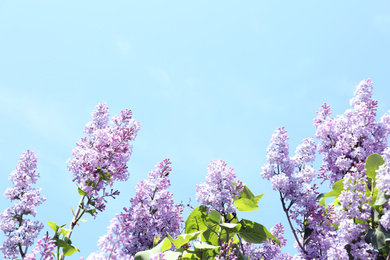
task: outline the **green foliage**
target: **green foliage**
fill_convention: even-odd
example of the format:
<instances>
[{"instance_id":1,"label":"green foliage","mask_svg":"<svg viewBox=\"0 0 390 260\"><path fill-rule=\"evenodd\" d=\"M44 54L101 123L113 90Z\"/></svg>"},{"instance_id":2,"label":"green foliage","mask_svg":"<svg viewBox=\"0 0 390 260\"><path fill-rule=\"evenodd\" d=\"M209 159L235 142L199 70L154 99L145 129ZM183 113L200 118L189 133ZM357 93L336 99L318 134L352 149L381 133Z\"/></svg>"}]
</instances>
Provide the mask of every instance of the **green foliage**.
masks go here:
<instances>
[{"instance_id":1,"label":"green foliage","mask_svg":"<svg viewBox=\"0 0 390 260\"><path fill-rule=\"evenodd\" d=\"M367 157L365 165L366 173L366 175L371 179L375 179L376 175L376 171L380 168L378 167L384 164L384 161L381 155L377 154L372 154Z\"/></svg>"},{"instance_id":2,"label":"green foliage","mask_svg":"<svg viewBox=\"0 0 390 260\"><path fill-rule=\"evenodd\" d=\"M242 224L242 227L238 234L245 241L251 243L259 244L265 241L269 238L273 239L276 243L280 244L279 240L275 237L262 225L255 222L248 220L244 219L239 222Z\"/></svg>"},{"instance_id":3,"label":"green foliage","mask_svg":"<svg viewBox=\"0 0 390 260\"><path fill-rule=\"evenodd\" d=\"M276 243L280 244L279 240L274 236L261 224L245 219L239 220L235 214L231 213L224 216L215 210L209 211L207 207L203 206L199 206L191 212L185 222L184 233L175 238L168 233L166 238L153 248L136 254L136 260L140 260L149 259L151 254L164 253L164 257L168 259L176 259L180 256L183 259L191 260L196 259L213 259L218 255L221 246L232 238L235 245L233 248L237 249L238 260L249 260L247 256L243 255L238 244L243 242L242 241L259 244L272 238ZM238 210L243 211L250 211L258 209L258 202L264 194L255 196L246 185L241 195L234 198L234 203ZM170 250L173 244L176 250Z\"/></svg>"},{"instance_id":4,"label":"green foliage","mask_svg":"<svg viewBox=\"0 0 390 260\"><path fill-rule=\"evenodd\" d=\"M251 211L258 210L258 203L264 194L258 195L259 196L254 196L254 195L246 185L245 185L243 191L238 198L235 198L234 203L234 204L239 211Z\"/></svg>"},{"instance_id":5,"label":"green foliage","mask_svg":"<svg viewBox=\"0 0 390 260\"><path fill-rule=\"evenodd\" d=\"M55 234L52 239L54 242L57 248L57 254L53 253L56 258L59 260L62 255L62 257L66 256L70 256L73 255L76 251L80 252L80 250L76 247L72 245L72 241L67 236L71 231L71 230L63 228L66 224L59 226L53 222L47 222L47 223L50 227L55 233ZM61 256L60 255L60 249L62 249L62 253Z\"/></svg>"}]
</instances>

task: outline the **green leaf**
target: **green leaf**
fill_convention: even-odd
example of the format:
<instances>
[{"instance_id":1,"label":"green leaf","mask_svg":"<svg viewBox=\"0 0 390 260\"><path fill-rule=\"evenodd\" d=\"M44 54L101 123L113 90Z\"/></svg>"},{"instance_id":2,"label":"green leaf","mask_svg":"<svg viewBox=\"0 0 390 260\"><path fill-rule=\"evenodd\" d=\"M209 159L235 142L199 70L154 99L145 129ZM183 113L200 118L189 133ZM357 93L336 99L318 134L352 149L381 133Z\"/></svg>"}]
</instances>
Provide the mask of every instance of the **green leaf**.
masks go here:
<instances>
[{"instance_id":1,"label":"green leaf","mask_svg":"<svg viewBox=\"0 0 390 260\"><path fill-rule=\"evenodd\" d=\"M253 194L247 186L245 184L243 192L241 193L239 197L234 199L234 204L239 211L253 211L258 209L258 203L264 194L264 193L255 197Z\"/></svg>"},{"instance_id":2,"label":"green leaf","mask_svg":"<svg viewBox=\"0 0 390 260\"><path fill-rule=\"evenodd\" d=\"M207 208L203 206L198 206L198 207L194 209L188 217L185 222L185 229L184 233L189 234L199 231L203 231L207 229L206 222L208 217L206 212Z\"/></svg>"},{"instance_id":3,"label":"green leaf","mask_svg":"<svg viewBox=\"0 0 390 260\"><path fill-rule=\"evenodd\" d=\"M229 233L235 233L239 232L239 231L241 228L241 224L239 223L223 223L219 225L221 226L221 227L228 230L226 231Z\"/></svg>"},{"instance_id":4,"label":"green leaf","mask_svg":"<svg viewBox=\"0 0 390 260\"><path fill-rule=\"evenodd\" d=\"M83 196L86 195L86 192L85 192L79 188L78 187L78 191L79 195Z\"/></svg>"},{"instance_id":5,"label":"green leaf","mask_svg":"<svg viewBox=\"0 0 390 260\"><path fill-rule=\"evenodd\" d=\"M110 180L111 174L109 172L105 172L101 170L99 172L99 177L104 180L108 182L112 182Z\"/></svg>"},{"instance_id":6,"label":"green leaf","mask_svg":"<svg viewBox=\"0 0 390 260\"><path fill-rule=\"evenodd\" d=\"M215 224L214 226L210 227L206 230L202 232L201 237L201 241L204 241L209 243L210 244L217 246L219 245L219 236L218 234L220 229L219 225Z\"/></svg>"},{"instance_id":7,"label":"green leaf","mask_svg":"<svg viewBox=\"0 0 390 260\"><path fill-rule=\"evenodd\" d=\"M160 242L157 246L149 250L142 251L135 254L135 260L148 260L150 259L150 255L155 254L161 253L163 252L162 248L165 240L164 238L164 241Z\"/></svg>"},{"instance_id":8,"label":"green leaf","mask_svg":"<svg viewBox=\"0 0 390 260\"><path fill-rule=\"evenodd\" d=\"M135 254L135 260L148 260L150 259L150 255L154 254L158 254L163 252L166 250L171 248L171 241L170 243L169 239L165 238L165 239L158 244L158 245L153 248L149 250L139 252ZM178 252L169 251L165 253L164 254L164 258L166 258L168 260L173 260L178 258L181 254L182 253ZM169 244L169 248L168 246Z\"/></svg>"},{"instance_id":9,"label":"green leaf","mask_svg":"<svg viewBox=\"0 0 390 260\"><path fill-rule=\"evenodd\" d=\"M200 231L189 234L183 234L179 235L177 239L173 239L169 233L167 232L168 237L170 241L174 244L177 249L178 249L185 244L186 244L191 241L197 239L202 232L203 231Z\"/></svg>"},{"instance_id":10,"label":"green leaf","mask_svg":"<svg viewBox=\"0 0 390 260\"><path fill-rule=\"evenodd\" d=\"M221 216L219 212L215 210L212 210L208 215L208 219L215 223L219 224L221 219Z\"/></svg>"},{"instance_id":11,"label":"green leaf","mask_svg":"<svg viewBox=\"0 0 390 260\"><path fill-rule=\"evenodd\" d=\"M95 213L96 209L94 208L86 211L85 212L90 214L93 215Z\"/></svg>"},{"instance_id":12,"label":"green leaf","mask_svg":"<svg viewBox=\"0 0 390 260\"><path fill-rule=\"evenodd\" d=\"M59 227L55 224L57 223L51 222L47 222L47 223L50 227L50 228L56 232L57 232Z\"/></svg>"},{"instance_id":13,"label":"green leaf","mask_svg":"<svg viewBox=\"0 0 390 260\"><path fill-rule=\"evenodd\" d=\"M380 168L378 167L384 164L384 161L381 155L375 153L370 155L367 157L365 165L366 170L366 174L369 178L374 179L375 179L376 175L376 171Z\"/></svg>"},{"instance_id":14,"label":"green leaf","mask_svg":"<svg viewBox=\"0 0 390 260\"><path fill-rule=\"evenodd\" d=\"M378 250L382 249L386 247L386 239L387 241L390 237L390 233L380 226L377 229L373 230L374 229L369 229L365 237L365 241L368 243L371 243L374 249L378 249Z\"/></svg>"},{"instance_id":15,"label":"green leaf","mask_svg":"<svg viewBox=\"0 0 390 260\"><path fill-rule=\"evenodd\" d=\"M63 252L65 256L69 256L73 255L76 251L80 252L81 251L77 248L73 246L69 245L63 249Z\"/></svg>"},{"instance_id":16,"label":"green leaf","mask_svg":"<svg viewBox=\"0 0 390 260\"><path fill-rule=\"evenodd\" d=\"M72 231L67 229L61 228L60 230L60 234L63 234L65 236Z\"/></svg>"},{"instance_id":17,"label":"green leaf","mask_svg":"<svg viewBox=\"0 0 390 260\"><path fill-rule=\"evenodd\" d=\"M194 247L197 249L214 249L219 248L219 246L215 246L204 241L197 241L195 242L194 243Z\"/></svg>"},{"instance_id":18,"label":"green leaf","mask_svg":"<svg viewBox=\"0 0 390 260\"><path fill-rule=\"evenodd\" d=\"M161 235L161 233L159 233L158 236L156 234L153 241L153 247L157 245L159 243Z\"/></svg>"},{"instance_id":19,"label":"green leaf","mask_svg":"<svg viewBox=\"0 0 390 260\"><path fill-rule=\"evenodd\" d=\"M59 247L63 247L65 248L69 246L69 245L68 243L61 239L57 239L55 242L55 244Z\"/></svg>"},{"instance_id":20,"label":"green leaf","mask_svg":"<svg viewBox=\"0 0 390 260\"><path fill-rule=\"evenodd\" d=\"M375 204L373 205L377 206L381 206L385 203L386 203L389 197L389 196L384 193L380 190L378 190L378 194L376 198Z\"/></svg>"},{"instance_id":21,"label":"green leaf","mask_svg":"<svg viewBox=\"0 0 390 260\"><path fill-rule=\"evenodd\" d=\"M249 243L253 243L257 244L261 243L269 238L273 239L276 243L280 244L279 240L262 225L258 223L248 220L242 219L240 222L242 226L241 227L240 231L238 233L241 238L245 241Z\"/></svg>"},{"instance_id":22,"label":"green leaf","mask_svg":"<svg viewBox=\"0 0 390 260\"><path fill-rule=\"evenodd\" d=\"M162 250L163 252L170 249L172 247L172 243L170 242L168 238L166 238L161 242L162 244Z\"/></svg>"},{"instance_id":23,"label":"green leaf","mask_svg":"<svg viewBox=\"0 0 390 260\"><path fill-rule=\"evenodd\" d=\"M320 206L325 206L325 202L326 198L331 197L338 197L344 189L344 179L342 179L333 184L332 191L331 191L323 195L319 203Z\"/></svg>"}]
</instances>

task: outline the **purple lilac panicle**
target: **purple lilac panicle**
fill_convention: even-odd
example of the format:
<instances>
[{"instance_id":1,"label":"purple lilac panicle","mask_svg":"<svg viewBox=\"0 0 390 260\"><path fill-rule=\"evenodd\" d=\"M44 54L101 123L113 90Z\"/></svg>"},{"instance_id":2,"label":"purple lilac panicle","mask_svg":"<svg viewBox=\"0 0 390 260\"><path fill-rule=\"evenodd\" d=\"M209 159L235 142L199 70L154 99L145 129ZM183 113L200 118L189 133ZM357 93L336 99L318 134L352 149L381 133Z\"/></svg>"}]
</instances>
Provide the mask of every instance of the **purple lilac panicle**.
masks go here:
<instances>
[{"instance_id":1,"label":"purple lilac panicle","mask_svg":"<svg viewBox=\"0 0 390 260\"><path fill-rule=\"evenodd\" d=\"M326 233L332 228L331 225L322 224L324 221L324 209L318 205L317 200L318 192L318 188L314 182L318 174L311 164L315 161L316 146L313 138L304 139L297 148L294 156L290 158L287 131L283 128L278 128L272 136L271 142L267 150L267 164L262 167L261 177L272 181L273 190L279 191L283 209L289 221L294 220L296 224L294 228L292 222L289 222L297 242L298 249L302 258L306 259L319 258L319 253L327 248L329 244L323 243L325 238L321 235ZM311 233L310 240L302 234Z\"/></svg>"},{"instance_id":2,"label":"purple lilac panicle","mask_svg":"<svg viewBox=\"0 0 390 260\"><path fill-rule=\"evenodd\" d=\"M7 208L0 216L0 228L4 233L6 239L0 248L3 254L6 259L17 258L19 254L24 257L29 247L34 244L34 239L36 238L43 227L41 222L23 218L28 215L36 216L36 212L35 207L43 203L45 199L40 193L41 189L31 187L31 185L35 184L40 174L36 172L37 162L37 156L31 151L27 150L27 152L23 153L19 159L15 170L11 173L9 178L13 183L13 188L7 188L4 194L7 199L15 203L11 208Z\"/></svg>"},{"instance_id":3,"label":"purple lilac panicle","mask_svg":"<svg viewBox=\"0 0 390 260\"><path fill-rule=\"evenodd\" d=\"M88 259L95 259L98 255L103 256L111 256L111 259L129 259L137 253L137 252L152 248L154 239L160 235L160 240L165 239L167 231L173 236L179 235L181 226L183 222L182 211L182 207L174 203L172 194L167 190L170 185L168 177L171 171L170 161L167 159L156 165L157 169L150 171L148 176L148 180L142 180L136 187L136 195L130 201L132 206L128 209L124 208L124 212L117 214L116 218L112 219L106 235L100 238L98 244L100 248L98 252L89 256Z\"/></svg>"},{"instance_id":4,"label":"purple lilac panicle","mask_svg":"<svg viewBox=\"0 0 390 260\"><path fill-rule=\"evenodd\" d=\"M330 180L331 185L343 178L343 177L355 163L364 162L369 155L373 153L382 153L388 145L388 136L390 132L390 120L389 116L385 114L379 123L375 119L378 101L372 99L372 82L369 78L367 81L362 80L356 88L355 95L350 101L351 109L347 109L344 114L335 118L331 118L330 106L325 103L317 113L317 117L314 120L314 124L317 128L316 133L316 138L320 140L318 147L319 153L323 155L323 163L319 171L320 177L324 180Z\"/></svg>"},{"instance_id":5,"label":"purple lilac panicle","mask_svg":"<svg viewBox=\"0 0 390 260\"><path fill-rule=\"evenodd\" d=\"M34 249L31 254L27 254L24 260L36 260L36 254L39 254L41 260L54 260L54 257L52 253L56 246L54 242L54 240L51 240L49 235L47 234L41 239L39 239Z\"/></svg>"},{"instance_id":6,"label":"purple lilac panicle","mask_svg":"<svg viewBox=\"0 0 390 260\"><path fill-rule=\"evenodd\" d=\"M73 174L73 180L79 187L95 204L96 209L102 211L105 209L106 197L118 195L118 191L108 191L107 186L111 187L115 181L126 181L129 176L126 163L129 161L132 151L131 141L134 141L140 128L140 123L134 120L130 110L123 110L120 115L116 115L112 119L113 126L108 125L109 117L109 111L104 102L97 105L92 113L93 118L85 127L85 133L89 136L80 139L72 153L73 158L69 160L68 168ZM110 173L109 181L102 180L102 174Z\"/></svg>"},{"instance_id":7,"label":"purple lilac panicle","mask_svg":"<svg viewBox=\"0 0 390 260\"><path fill-rule=\"evenodd\" d=\"M372 80L361 81L350 103L352 108L347 110L344 115L331 118L330 106L325 103L318 112L313 124L317 127L316 136L320 141L317 147L319 152L323 157L323 162L318 174L308 163L314 162L314 157L306 156L307 160L299 159L301 153L296 151L296 156L289 158L286 132L283 128L276 130L272 138L270 146L267 150L267 156L268 164L264 166L261 175L268 180L272 180L274 189L280 192L283 208L288 218L294 219L299 228L292 228L295 235L298 229L302 235L296 242L300 252L300 258L309 259L315 258L322 259L344 259L345 256L366 259L373 259L376 255L371 246L361 238L361 234L367 232L368 227L363 224L358 224L351 220L368 220L370 213L368 203L371 199L366 197L366 178L364 164L367 157L373 153L386 153L385 149L388 145L388 136L390 132L390 119L389 115L384 115L379 123L375 120L377 105L377 101L372 100ZM319 177L324 181L329 180L331 185L343 178L345 191L339 197L341 203L334 205L328 205L327 210L316 203L316 186L309 183ZM386 168L382 167L379 171L378 187L388 188ZM314 154L314 143L301 144L305 154ZM337 229L328 223L334 223L343 227ZM351 253L347 253L347 246L351 249Z\"/></svg>"},{"instance_id":8,"label":"purple lilac panicle","mask_svg":"<svg viewBox=\"0 0 390 260\"><path fill-rule=\"evenodd\" d=\"M239 196L243 190L244 186L240 181L234 180L236 176L233 168L227 166L226 162L219 160L213 160L208 167L208 173L206 177L206 182L196 186L196 199L204 206L209 207L209 210L215 210L224 215L231 213L235 213L235 209L233 196Z\"/></svg>"}]
</instances>

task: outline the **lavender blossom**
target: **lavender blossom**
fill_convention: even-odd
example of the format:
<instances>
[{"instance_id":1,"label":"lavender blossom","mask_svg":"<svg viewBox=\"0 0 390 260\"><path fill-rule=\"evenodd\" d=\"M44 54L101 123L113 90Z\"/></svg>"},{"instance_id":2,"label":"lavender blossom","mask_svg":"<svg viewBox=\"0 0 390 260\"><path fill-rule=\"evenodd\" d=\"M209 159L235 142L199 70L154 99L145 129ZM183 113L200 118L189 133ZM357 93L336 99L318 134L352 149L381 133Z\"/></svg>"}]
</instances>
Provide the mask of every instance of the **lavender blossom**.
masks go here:
<instances>
[{"instance_id":1,"label":"lavender blossom","mask_svg":"<svg viewBox=\"0 0 390 260\"><path fill-rule=\"evenodd\" d=\"M304 139L297 148L294 156L290 158L288 148L289 146L287 140L289 139L287 132L284 128L278 128L271 137L271 142L267 150L267 164L262 167L261 177L272 181L273 189L279 192L283 209L289 221L290 226L296 239L298 249L302 258L307 259L319 258L321 250L326 250L327 244L323 243L324 238L321 234L325 234L329 231L328 227L331 231L333 226L320 224L324 222L324 208L318 205L317 201L318 192L318 188L314 182L317 178L317 173L311 164L314 163L316 147L313 138ZM271 255L272 250L266 250ZM295 227L291 221L291 220L295 221ZM308 235L310 232L310 240Z\"/></svg>"},{"instance_id":2,"label":"lavender blossom","mask_svg":"<svg viewBox=\"0 0 390 260\"><path fill-rule=\"evenodd\" d=\"M234 180L236 176L233 168L227 166L225 162L221 160L214 160L208 167L208 174L206 177L206 182L196 186L196 199L204 206L209 207L210 210L216 210L223 215L236 212L234 204L233 196L239 196L243 190L244 187L240 181Z\"/></svg>"},{"instance_id":3,"label":"lavender blossom","mask_svg":"<svg viewBox=\"0 0 390 260\"><path fill-rule=\"evenodd\" d=\"M41 260L54 260L54 257L52 253L56 246L53 240L51 240L49 235L47 234L41 239L39 239L34 249L31 254L27 254L24 259L25 260L36 260L36 254L39 254Z\"/></svg>"},{"instance_id":4,"label":"lavender blossom","mask_svg":"<svg viewBox=\"0 0 390 260\"><path fill-rule=\"evenodd\" d=\"M230 242L225 243L221 246L219 254L215 259L218 260L238 260L236 243L235 245L233 242L233 238L232 238L228 241Z\"/></svg>"},{"instance_id":5,"label":"lavender blossom","mask_svg":"<svg viewBox=\"0 0 390 260\"><path fill-rule=\"evenodd\" d=\"M388 145L388 136L390 132L390 119L388 115L383 116L381 121L377 122L375 119L377 107L377 101L372 99L372 83L370 79L366 81L361 81L356 90L355 95L350 101L352 108L345 111L344 115L333 118L330 117L331 113L329 105L325 104L318 112L318 116L314 120L314 124L317 128L315 137L321 141L318 147L319 153L323 155L323 163L320 169L320 177L324 180L329 179L331 184L333 184L342 178L353 167L355 163L364 162L369 155L373 153L382 153Z\"/></svg>"},{"instance_id":6,"label":"lavender blossom","mask_svg":"<svg viewBox=\"0 0 390 260\"><path fill-rule=\"evenodd\" d=\"M31 185L35 184L39 177L39 173L36 173L37 156L31 151L27 150L27 152L23 153L19 159L15 170L11 173L9 178L13 183L13 188L7 188L4 194L7 199L15 203L11 208L7 208L0 216L0 228L4 233L6 239L0 248L3 254L5 259L12 259L17 258L19 253L23 259L28 249L34 242L34 240L42 229L44 225L40 222L25 218L26 216L31 215L35 217L36 213L35 207L43 203L45 199L40 193L41 189L31 187Z\"/></svg>"},{"instance_id":7,"label":"lavender blossom","mask_svg":"<svg viewBox=\"0 0 390 260\"><path fill-rule=\"evenodd\" d=\"M132 151L131 141L135 139L140 127L140 123L132 119L132 114L130 110L122 110L121 114L112 118L113 127L108 125L109 115L109 110L105 103L101 103L95 107L92 114L93 118L85 127L85 133L89 136L81 139L77 144L77 146L72 152L73 158L69 160L69 164L68 168L73 174L73 180L86 195L97 210L103 211L105 209L106 197L113 197L119 194L119 191L108 191L107 186L112 187L115 181L126 181L129 176L126 163L129 161ZM86 210L88 210L89 205L86 205ZM94 213L96 217L97 211Z\"/></svg>"},{"instance_id":8,"label":"lavender blossom","mask_svg":"<svg viewBox=\"0 0 390 260\"><path fill-rule=\"evenodd\" d=\"M353 107L347 110L343 115L332 119L330 106L324 103L313 123L317 128L315 137L321 141L317 146L319 153L323 155L323 162L318 174L310 164L314 161L316 146L312 139L305 139L298 148L294 157L289 157L288 153L287 134L284 128L276 130L271 139L271 143L267 150L267 163L262 169L262 177L272 181L273 188L280 192L283 209L288 219L295 220L296 226L290 225L296 238L296 244L300 253L299 257L306 259L343 259L347 256L365 259L373 259L375 255L372 245L365 242L360 235L367 232L368 226L364 224L359 224L359 221L367 221L370 217L370 209L368 205L372 199L366 196L369 191L366 186L367 178L365 174L364 163L367 157L373 153L382 153L390 155L390 151L384 150L388 145L388 136L390 132L390 116L384 115L379 123L375 119L377 107L377 101L372 100L372 82L369 80L360 82L354 95L349 104ZM344 190L335 205L328 205L326 209L317 204L317 186L310 183L319 178L332 184L344 178ZM383 166L378 172L378 179L377 186L389 194L389 170ZM387 208L384 208L383 223L387 225Z\"/></svg>"},{"instance_id":9,"label":"lavender blossom","mask_svg":"<svg viewBox=\"0 0 390 260\"><path fill-rule=\"evenodd\" d=\"M170 161L167 159L156 165L157 169L150 171L148 176L148 180L142 180L136 187L136 195L130 201L132 206L128 209L124 208L124 212L117 214L116 218L112 219L106 235L100 238L98 244L100 248L98 252L89 256L88 259L100 259L96 256L110 256L110 259L131 259L137 252L152 248L154 239L160 235L160 240L165 239L167 231L173 236L179 235L183 219L181 215L182 208L173 202L173 195L167 190L170 185L168 177L171 170Z\"/></svg>"}]
</instances>

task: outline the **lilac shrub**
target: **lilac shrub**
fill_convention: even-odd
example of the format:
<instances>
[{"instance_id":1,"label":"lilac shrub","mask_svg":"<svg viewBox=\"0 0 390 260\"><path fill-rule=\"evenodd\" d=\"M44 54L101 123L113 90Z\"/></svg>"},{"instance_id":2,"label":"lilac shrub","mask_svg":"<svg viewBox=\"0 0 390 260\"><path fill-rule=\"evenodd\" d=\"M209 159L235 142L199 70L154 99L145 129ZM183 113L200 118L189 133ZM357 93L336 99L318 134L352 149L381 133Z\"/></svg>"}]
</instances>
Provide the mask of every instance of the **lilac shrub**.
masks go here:
<instances>
[{"instance_id":1,"label":"lilac shrub","mask_svg":"<svg viewBox=\"0 0 390 260\"><path fill-rule=\"evenodd\" d=\"M37 156L31 151L27 150L27 152L23 153L19 159L15 170L10 174L9 178L13 184L13 188L7 188L4 194L7 199L15 203L11 208L7 208L0 216L0 230L2 230L6 239L3 243L3 246L0 247L3 254L6 259L13 259L17 258L19 254L23 258L26 254L29 247L33 245L35 239L43 228L43 224L36 220L27 219L24 217L31 215L34 217L36 216L36 211L35 207L43 203L45 199L40 193L41 189L32 187L36 182L39 177L39 173L36 172L37 162Z\"/></svg>"},{"instance_id":2,"label":"lilac shrub","mask_svg":"<svg viewBox=\"0 0 390 260\"><path fill-rule=\"evenodd\" d=\"M100 238L98 244L100 248L98 252L91 254L87 259L106 259L107 257L111 259L131 259L137 252L152 248L156 238L163 239L167 236L167 232L173 236L179 235L183 220L181 215L182 211L182 207L174 203L172 194L167 190L170 186L170 182L168 178L171 172L170 161L166 159L156 165L156 169L150 171L147 180L142 180L136 186L136 195L130 200L131 208L124 208L124 212L117 214L116 218L112 219L106 235Z\"/></svg>"}]
</instances>

